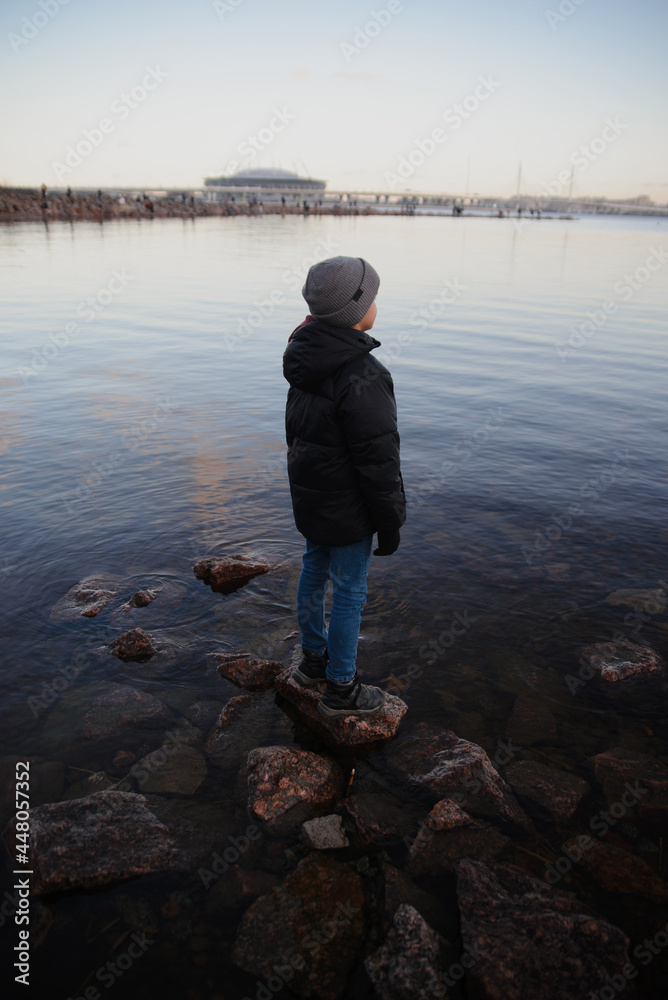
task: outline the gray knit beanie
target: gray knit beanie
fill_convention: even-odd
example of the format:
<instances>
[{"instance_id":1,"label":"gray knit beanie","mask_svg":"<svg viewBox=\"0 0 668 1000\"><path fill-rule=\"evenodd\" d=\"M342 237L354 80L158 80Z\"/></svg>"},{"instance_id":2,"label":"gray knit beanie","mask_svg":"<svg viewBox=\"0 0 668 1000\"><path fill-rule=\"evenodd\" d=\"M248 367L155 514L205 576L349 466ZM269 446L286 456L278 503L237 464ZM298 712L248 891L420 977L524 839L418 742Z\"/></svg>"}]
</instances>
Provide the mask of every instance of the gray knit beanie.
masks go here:
<instances>
[{"instance_id":1,"label":"gray knit beanie","mask_svg":"<svg viewBox=\"0 0 668 1000\"><path fill-rule=\"evenodd\" d=\"M380 282L379 275L369 263L361 258L338 256L314 264L309 270L302 292L312 316L333 326L350 328L360 322L367 313L377 294Z\"/></svg>"}]
</instances>

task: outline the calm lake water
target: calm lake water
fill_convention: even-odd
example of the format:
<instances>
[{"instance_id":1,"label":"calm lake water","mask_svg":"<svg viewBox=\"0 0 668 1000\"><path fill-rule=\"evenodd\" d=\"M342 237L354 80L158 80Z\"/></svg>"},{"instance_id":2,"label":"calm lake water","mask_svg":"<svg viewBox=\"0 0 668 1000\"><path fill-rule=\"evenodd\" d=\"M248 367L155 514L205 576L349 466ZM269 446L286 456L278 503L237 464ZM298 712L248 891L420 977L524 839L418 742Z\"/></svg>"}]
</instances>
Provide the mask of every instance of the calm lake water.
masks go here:
<instances>
[{"instance_id":1,"label":"calm lake water","mask_svg":"<svg viewBox=\"0 0 668 1000\"><path fill-rule=\"evenodd\" d=\"M0 714L4 760L59 761L61 769L42 801L59 798L95 771L119 781L120 770L69 739L68 720L90 685L113 680L154 693L180 718L199 700L223 703L237 692L206 666L207 652L242 648L289 663L302 540L293 525L285 467L283 351L288 334L307 312L300 291L309 264L337 253L366 257L381 275L375 336L395 382L409 515L396 556L372 560L359 659L360 672L403 696L409 706L402 733L422 722L443 723L495 753L518 694L529 696L554 713L557 731L515 755L583 775L593 789L568 834L587 829L588 818L605 805L587 758L620 744L668 763L665 687L576 683L580 647L620 633L668 655L668 616L665 606L640 616L606 598L618 589L667 590L666 317L668 220L647 218L542 219L268 216L253 218L0 226L2 399L2 658ZM208 914L196 872L189 883L181 876L141 879L104 892L52 899L54 924L33 958L33 979L56 985L52 996L75 996L146 914L158 942L126 976L135 996L243 997L256 980L231 966L228 953L243 906L218 920ZM248 823L234 795L234 777L251 746L296 743L291 722L270 701L208 772L196 795L177 801L197 811L200 827L219 825L221 843ZM75 582L93 574L124 577L126 598L142 586L160 590L154 603L128 617L111 605L96 617L69 622L49 620L52 607ZM214 553L246 553L275 567L233 595L214 594L192 575L195 558ZM160 666L121 663L104 654L104 644L134 625L145 627L169 653ZM650 928L586 882L568 887L637 942ZM256 853L251 866L283 875L293 868L305 850L294 836ZM631 821L617 835L660 872L659 833ZM50 686L76 654L85 654L86 670L56 695ZM447 879L440 890L444 925L456 938L456 902ZM644 975L639 996L659 996L659 959ZM361 788L382 764L371 758L358 764ZM558 852L563 834L544 822L540 831ZM147 750L140 735L116 748L136 755ZM7 920L1 930L4 945L15 944L15 926ZM359 974L349 996L372 996ZM456 614L470 624L459 637L449 631ZM377 856L354 842L345 857ZM388 856L400 868L406 863L400 843ZM412 663L420 668L408 686L402 676Z\"/></svg>"}]
</instances>

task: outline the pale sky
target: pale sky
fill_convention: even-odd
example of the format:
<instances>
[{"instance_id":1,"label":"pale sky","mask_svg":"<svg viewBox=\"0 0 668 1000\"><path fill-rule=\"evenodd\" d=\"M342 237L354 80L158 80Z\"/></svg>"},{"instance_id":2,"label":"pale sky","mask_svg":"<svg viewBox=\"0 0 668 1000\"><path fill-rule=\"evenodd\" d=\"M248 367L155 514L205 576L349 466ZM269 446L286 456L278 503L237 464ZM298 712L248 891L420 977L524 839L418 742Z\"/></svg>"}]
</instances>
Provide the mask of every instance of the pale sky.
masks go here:
<instances>
[{"instance_id":1,"label":"pale sky","mask_svg":"<svg viewBox=\"0 0 668 1000\"><path fill-rule=\"evenodd\" d=\"M668 202L668 144L666 126L668 6L664 0L393 0L340 0L330 3L281 0L2 0L0 22L3 155L0 167L0 184L86 187L201 187L204 178L240 166L277 166L326 180L330 189L467 193L495 196L514 194L522 161L522 193L540 195L549 184L567 193L573 171L573 194L624 198L645 194L660 204Z\"/></svg>"}]
</instances>

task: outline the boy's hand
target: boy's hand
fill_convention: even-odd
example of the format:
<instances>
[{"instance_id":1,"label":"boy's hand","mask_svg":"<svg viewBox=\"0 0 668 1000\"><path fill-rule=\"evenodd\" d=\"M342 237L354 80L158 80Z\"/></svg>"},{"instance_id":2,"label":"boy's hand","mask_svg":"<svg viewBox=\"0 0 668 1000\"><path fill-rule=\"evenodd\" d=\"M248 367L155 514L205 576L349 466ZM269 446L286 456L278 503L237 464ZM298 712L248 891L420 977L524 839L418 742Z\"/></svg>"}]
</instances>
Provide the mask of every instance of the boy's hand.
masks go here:
<instances>
[{"instance_id":1,"label":"boy's hand","mask_svg":"<svg viewBox=\"0 0 668 1000\"><path fill-rule=\"evenodd\" d=\"M399 546L400 542L400 534L399 530L384 532L378 532L378 547L372 553L377 556L387 556L393 554Z\"/></svg>"}]
</instances>

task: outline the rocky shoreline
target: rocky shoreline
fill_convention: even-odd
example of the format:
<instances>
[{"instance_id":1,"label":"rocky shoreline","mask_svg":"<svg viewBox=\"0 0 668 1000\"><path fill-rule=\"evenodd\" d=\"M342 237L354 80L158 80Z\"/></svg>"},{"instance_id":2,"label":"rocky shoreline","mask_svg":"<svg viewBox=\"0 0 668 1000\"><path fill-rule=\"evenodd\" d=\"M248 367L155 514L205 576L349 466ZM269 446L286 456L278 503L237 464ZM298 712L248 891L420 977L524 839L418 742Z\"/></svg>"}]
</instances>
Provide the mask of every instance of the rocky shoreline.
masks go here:
<instances>
[{"instance_id":1,"label":"rocky shoreline","mask_svg":"<svg viewBox=\"0 0 668 1000\"><path fill-rule=\"evenodd\" d=\"M73 192L70 197L65 193L46 193L45 197L38 189L0 188L0 222L40 221L91 222L103 222L121 219L179 218L186 219L240 215L255 216L260 214L297 215L321 214L330 215L355 214L364 215L377 214L371 206L354 208L308 203L308 209L302 204L280 204L267 202L262 205L243 202L211 202L188 198L143 198L132 200L126 197L121 204L118 196L113 197L103 191L98 194Z\"/></svg>"},{"instance_id":2,"label":"rocky shoreline","mask_svg":"<svg viewBox=\"0 0 668 1000\"><path fill-rule=\"evenodd\" d=\"M666 967L668 889L657 844L668 819L668 765L626 745L610 746L582 760L575 773L547 755L562 725L542 699L518 693L506 722L507 751L494 753L456 731L468 721L454 711L443 724L422 721L404 725L409 705L393 694L375 717L323 720L315 710L319 690L302 688L292 677L295 661L287 665L239 650L209 653L208 662L223 686L220 700L169 703L141 688L143 670L170 662L156 635L135 626L105 646L108 664L136 664L136 678L80 683L48 715L41 739L50 757L33 759L31 823L32 888L40 945L47 941L61 894L117 888L132 878L169 873L186 887L156 908L121 895L123 920L135 934L147 930L166 946L191 908L188 939L202 967L221 954L242 978L239 987L255 997L258 981L304 999L340 1000L371 984L379 1000L443 1000L461 988L481 1000L565 1000L613 994L625 1000L658 993L637 993L635 979L642 973L644 990L658 989ZM52 620L91 619L118 605L133 626L162 596L117 577L94 576L75 585L54 605ZM656 652L627 642L589 645L584 657L601 692L635 684L664 686L665 665ZM216 557L196 562L193 573L223 599L272 566L239 557ZM95 770L72 781L72 749L83 746ZM224 802L206 807L195 795L209 786ZM653 947L632 948L638 927ZM15 832L10 822L4 836L11 851ZM221 982L215 997L228 997L227 985Z\"/></svg>"}]
</instances>

